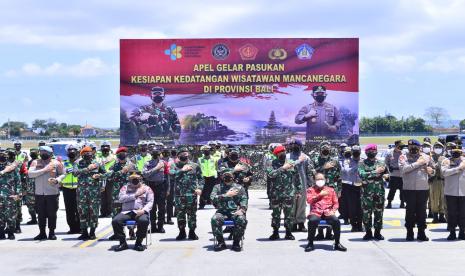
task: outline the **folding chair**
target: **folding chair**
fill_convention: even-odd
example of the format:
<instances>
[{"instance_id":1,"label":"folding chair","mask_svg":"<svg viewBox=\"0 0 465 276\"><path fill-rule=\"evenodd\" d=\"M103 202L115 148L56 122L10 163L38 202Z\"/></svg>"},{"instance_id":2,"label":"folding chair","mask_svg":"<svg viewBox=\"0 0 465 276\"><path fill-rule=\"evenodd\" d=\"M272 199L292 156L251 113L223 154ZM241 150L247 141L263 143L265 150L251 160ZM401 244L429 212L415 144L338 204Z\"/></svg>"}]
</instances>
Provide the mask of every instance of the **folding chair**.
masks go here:
<instances>
[{"instance_id":1,"label":"folding chair","mask_svg":"<svg viewBox=\"0 0 465 276\"><path fill-rule=\"evenodd\" d=\"M225 220L222 227L235 227L235 224L233 220ZM214 246L216 246L218 242L215 235L214 236ZM240 244L241 242L241 248L243 247L243 243L244 237L243 235L241 238ZM232 232L230 236L231 238L232 236Z\"/></svg>"}]
</instances>

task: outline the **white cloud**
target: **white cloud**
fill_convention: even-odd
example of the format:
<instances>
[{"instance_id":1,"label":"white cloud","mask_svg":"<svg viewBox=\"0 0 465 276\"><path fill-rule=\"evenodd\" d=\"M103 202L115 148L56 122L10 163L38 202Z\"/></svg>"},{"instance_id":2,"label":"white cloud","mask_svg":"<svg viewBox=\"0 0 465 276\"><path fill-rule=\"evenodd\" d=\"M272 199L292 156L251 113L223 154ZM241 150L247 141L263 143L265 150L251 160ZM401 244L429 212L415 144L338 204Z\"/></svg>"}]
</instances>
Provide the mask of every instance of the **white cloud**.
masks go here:
<instances>
[{"instance_id":1,"label":"white cloud","mask_svg":"<svg viewBox=\"0 0 465 276\"><path fill-rule=\"evenodd\" d=\"M402 72L410 71L416 67L417 61L417 57L410 55L395 55L391 56L387 55L388 56L374 56L370 58L370 60L373 66L383 71Z\"/></svg>"},{"instance_id":2,"label":"white cloud","mask_svg":"<svg viewBox=\"0 0 465 276\"><path fill-rule=\"evenodd\" d=\"M76 64L67 65L57 62L55 62L50 65L46 66L42 66L35 63L29 63L25 64L19 69L12 69L5 72L4 75L7 77L30 76L60 76L83 77L94 77L112 73L115 71L107 64L99 58L87 58Z\"/></svg>"}]
</instances>

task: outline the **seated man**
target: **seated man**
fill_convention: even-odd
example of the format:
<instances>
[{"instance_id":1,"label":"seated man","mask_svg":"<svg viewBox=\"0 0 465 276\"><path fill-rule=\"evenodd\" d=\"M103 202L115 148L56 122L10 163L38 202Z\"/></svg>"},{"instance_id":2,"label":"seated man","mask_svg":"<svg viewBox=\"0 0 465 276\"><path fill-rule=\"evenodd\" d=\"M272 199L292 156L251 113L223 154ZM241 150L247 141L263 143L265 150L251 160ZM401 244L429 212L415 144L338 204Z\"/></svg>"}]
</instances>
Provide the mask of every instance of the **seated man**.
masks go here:
<instances>
[{"instance_id":1,"label":"seated man","mask_svg":"<svg viewBox=\"0 0 465 276\"><path fill-rule=\"evenodd\" d=\"M335 191L332 187L325 186L325 176L321 173L317 173L315 176L315 185L311 187L307 190L307 202L310 206L310 210L308 226L308 243L305 249L306 252L314 251L314 247L313 243L316 230L321 219L325 220L333 227L335 243L334 246L334 250L343 251L347 250L340 242L340 221L335 215L336 212L339 206L338 202L338 198Z\"/></svg>"},{"instance_id":2,"label":"seated man","mask_svg":"<svg viewBox=\"0 0 465 276\"><path fill-rule=\"evenodd\" d=\"M120 241L119 247L116 247L115 251L120 251L128 249L124 229L125 222L129 220L135 220L137 224L136 242L134 249L138 251L144 251L145 247L141 244L145 237L149 223L149 219L148 215L152 208L154 200L154 196L153 192L149 187L142 183L142 176L140 172L134 169L129 177L130 183L123 186L120 191L119 196L119 201L122 205L122 212L115 216L112 221L113 230L116 238Z\"/></svg>"},{"instance_id":3,"label":"seated man","mask_svg":"<svg viewBox=\"0 0 465 276\"><path fill-rule=\"evenodd\" d=\"M218 242L214 249L216 251L220 251L226 249L226 245L224 240L222 227L225 220L230 220L234 221L233 234L233 243L232 250L239 252L241 248L240 242L244 234L244 231L247 223L245 215L247 208L248 200L246 191L244 187L234 182L233 170L231 169L225 168L220 171L221 183L214 186L213 190L210 197L217 211L213 216L211 220L212 232Z\"/></svg>"}]
</instances>

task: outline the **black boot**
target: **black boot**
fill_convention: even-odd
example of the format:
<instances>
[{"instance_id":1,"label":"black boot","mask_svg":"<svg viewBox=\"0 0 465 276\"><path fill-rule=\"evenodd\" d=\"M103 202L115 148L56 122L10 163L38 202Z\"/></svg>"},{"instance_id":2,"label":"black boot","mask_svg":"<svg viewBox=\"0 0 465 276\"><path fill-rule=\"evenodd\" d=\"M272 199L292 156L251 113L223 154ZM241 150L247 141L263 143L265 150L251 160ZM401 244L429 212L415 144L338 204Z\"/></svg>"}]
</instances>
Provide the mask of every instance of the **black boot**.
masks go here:
<instances>
[{"instance_id":1,"label":"black boot","mask_svg":"<svg viewBox=\"0 0 465 276\"><path fill-rule=\"evenodd\" d=\"M45 231L45 227L42 229L41 227L40 231L39 236L38 234L35 238L34 236L34 240L46 240L47 238L46 232Z\"/></svg>"},{"instance_id":2,"label":"black boot","mask_svg":"<svg viewBox=\"0 0 465 276\"><path fill-rule=\"evenodd\" d=\"M197 240L199 239L195 232L195 228L191 229L189 229L188 239L191 240Z\"/></svg>"},{"instance_id":3,"label":"black boot","mask_svg":"<svg viewBox=\"0 0 465 276\"><path fill-rule=\"evenodd\" d=\"M432 223L434 224L439 223L439 218L438 213L433 213L433 218Z\"/></svg>"},{"instance_id":4,"label":"black boot","mask_svg":"<svg viewBox=\"0 0 465 276\"><path fill-rule=\"evenodd\" d=\"M405 202L403 201L401 201L400 206L400 208L405 208Z\"/></svg>"},{"instance_id":5,"label":"black boot","mask_svg":"<svg viewBox=\"0 0 465 276\"><path fill-rule=\"evenodd\" d=\"M305 223L299 223L300 229L299 228L300 232L307 232L308 231L306 227L305 228Z\"/></svg>"},{"instance_id":6,"label":"black boot","mask_svg":"<svg viewBox=\"0 0 465 276\"><path fill-rule=\"evenodd\" d=\"M413 228L407 228L406 242L407 241L413 241L414 239L414 233Z\"/></svg>"},{"instance_id":7,"label":"black boot","mask_svg":"<svg viewBox=\"0 0 465 276\"><path fill-rule=\"evenodd\" d=\"M449 236L448 235L447 240L452 241L452 240L456 240L457 238L455 229L453 230L451 230Z\"/></svg>"},{"instance_id":8,"label":"black boot","mask_svg":"<svg viewBox=\"0 0 465 276\"><path fill-rule=\"evenodd\" d=\"M16 221L16 224L15 233L18 234L22 233L20 226L20 221L18 221L20 220Z\"/></svg>"},{"instance_id":9,"label":"black boot","mask_svg":"<svg viewBox=\"0 0 465 276\"><path fill-rule=\"evenodd\" d=\"M82 240L84 241L89 240L90 236L89 238L89 232L88 234L87 227L86 229L82 229L81 232L82 234L76 239Z\"/></svg>"},{"instance_id":10,"label":"black boot","mask_svg":"<svg viewBox=\"0 0 465 276\"><path fill-rule=\"evenodd\" d=\"M142 245L142 240L144 239L137 238L134 246L134 250L141 252L145 250L145 246Z\"/></svg>"},{"instance_id":11,"label":"black boot","mask_svg":"<svg viewBox=\"0 0 465 276\"><path fill-rule=\"evenodd\" d=\"M314 246L313 241L309 241L305 248L305 252L310 252L314 250Z\"/></svg>"},{"instance_id":12,"label":"black boot","mask_svg":"<svg viewBox=\"0 0 465 276\"><path fill-rule=\"evenodd\" d=\"M51 240L56 240L57 238L55 234L54 229L49 229L49 234L48 239Z\"/></svg>"},{"instance_id":13,"label":"black boot","mask_svg":"<svg viewBox=\"0 0 465 276\"><path fill-rule=\"evenodd\" d=\"M90 240L95 240L96 238L95 232L95 228L90 228L89 237Z\"/></svg>"},{"instance_id":14,"label":"black boot","mask_svg":"<svg viewBox=\"0 0 465 276\"><path fill-rule=\"evenodd\" d=\"M384 240L384 238L381 234L381 229L375 229L374 235L374 239L379 240Z\"/></svg>"},{"instance_id":15,"label":"black boot","mask_svg":"<svg viewBox=\"0 0 465 276\"><path fill-rule=\"evenodd\" d=\"M429 239L426 235L425 233L425 229L418 229L417 238L417 240L422 241L429 241Z\"/></svg>"},{"instance_id":16,"label":"black boot","mask_svg":"<svg viewBox=\"0 0 465 276\"><path fill-rule=\"evenodd\" d=\"M214 251L221 251L227 248L223 236L218 236L217 239L217 243L214 247Z\"/></svg>"},{"instance_id":17,"label":"black boot","mask_svg":"<svg viewBox=\"0 0 465 276\"><path fill-rule=\"evenodd\" d=\"M185 240L187 236L186 233L185 228L179 228L179 233L177 237L176 236L176 240Z\"/></svg>"},{"instance_id":18,"label":"black boot","mask_svg":"<svg viewBox=\"0 0 465 276\"><path fill-rule=\"evenodd\" d=\"M336 241L334 245L334 250L336 251L340 251L344 252L348 250L338 241Z\"/></svg>"},{"instance_id":19,"label":"black boot","mask_svg":"<svg viewBox=\"0 0 465 276\"><path fill-rule=\"evenodd\" d=\"M2 240L6 239L5 233L4 229L0 229L0 240Z\"/></svg>"},{"instance_id":20,"label":"black boot","mask_svg":"<svg viewBox=\"0 0 465 276\"><path fill-rule=\"evenodd\" d=\"M463 240L465 240L465 233L464 229L459 229L459 232L458 239Z\"/></svg>"},{"instance_id":21,"label":"black boot","mask_svg":"<svg viewBox=\"0 0 465 276\"><path fill-rule=\"evenodd\" d=\"M295 238L292 234L292 233L289 228L286 228L286 232L285 237L286 240L295 240Z\"/></svg>"},{"instance_id":22,"label":"black boot","mask_svg":"<svg viewBox=\"0 0 465 276\"><path fill-rule=\"evenodd\" d=\"M234 238L233 244L231 249L234 251L239 252L243 249L242 248L240 243L240 239L236 238Z\"/></svg>"},{"instance_id":23,"label":"black boot","mask_svg":"<svg viewBox=\"0 0 465 276\"><path fill-rule=\"evenodd\" d=\"M439 223L446 223L447 222L444 214L440 213L439 216L439 220L438 218Z\"/></svg>"},{"instance_id":24,"label":"black boot","mask_svg":"<svg viewBox=\"0 0 465 276\"><path fill-rule=\"evenodd\" d=\"M363 240L372 240L373 238L373 234L371 229L367 229L366 232L366 233L363 238Z\"/></svg>"},{"instance_id":25,"label":"black boot","mask_svg":"<svg viewBox=\"0 0 465 276\"><path fill-rule=\"evenodd\" d=\"M273 232L271 236L270 235L269 240L278 240L280 238L279 235L278 229L280 228L273 228Z\"/></svg>"},{"instance_id":26,"label":"black boot","mask_svg":"<svg viewBox=\"0 0 465 276\"><path fill-rule=\"evenodd\" d=\"M8 239L11 240L15 240L15 236L13 232L9 231L8 232Z\"/></svg>"},{"instance_id":27,"label":"black boot","mask_svg":"<svg viewBox=\"0 0 465 276\"><path fill-rule=\"evenodd\" d=\"M391 201L389 200L385 208L387 209L391 209L392 207Z\"/></svg>"},{"instance_id":28,"label":"black boot","mask_svg":"<svg viewBox=\"0 0 465 276\"><path fill-rule=\"evenodd\" d=\"M125 239L121 239L120 242L120 244L113 250L117 252L122 251L128 249L128 246Z\"/></svg>"}]
</instances>

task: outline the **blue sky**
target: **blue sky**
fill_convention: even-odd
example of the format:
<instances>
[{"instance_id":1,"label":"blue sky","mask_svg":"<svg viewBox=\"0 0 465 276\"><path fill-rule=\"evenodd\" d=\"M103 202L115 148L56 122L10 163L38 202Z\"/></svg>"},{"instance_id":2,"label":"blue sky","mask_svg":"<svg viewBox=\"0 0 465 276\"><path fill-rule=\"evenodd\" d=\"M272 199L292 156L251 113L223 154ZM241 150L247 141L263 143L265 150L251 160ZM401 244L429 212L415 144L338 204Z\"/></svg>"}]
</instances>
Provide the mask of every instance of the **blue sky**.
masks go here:
<instances>
[{"instance_id":1,"label":"blue sky","mask_svg":"<svg viewBox=\"0 0 465 276\"><path fill-rule=\"evenodd\" d=\"M0 124L9 119L30 122L36 118L53 118L64 122L82 124L86 122L99 127L119 127L119 38L198 38L223 37L360 37L360 116L373 116L388 113L398 116L423 116L425 109L431 105L446 108L452 119L464 119L465 83L465 1L432 0L350 1L320 0L314 1L252 1L168 1L9 1L1 0L0 5L0 100L3 104L0 110Z\"/></svg>"}]
</instances>

